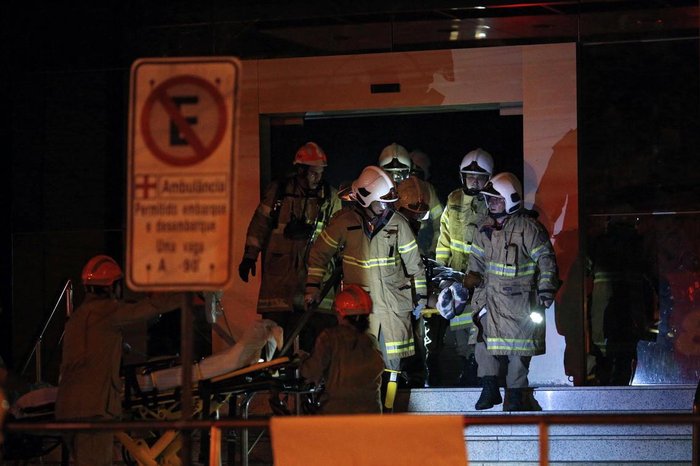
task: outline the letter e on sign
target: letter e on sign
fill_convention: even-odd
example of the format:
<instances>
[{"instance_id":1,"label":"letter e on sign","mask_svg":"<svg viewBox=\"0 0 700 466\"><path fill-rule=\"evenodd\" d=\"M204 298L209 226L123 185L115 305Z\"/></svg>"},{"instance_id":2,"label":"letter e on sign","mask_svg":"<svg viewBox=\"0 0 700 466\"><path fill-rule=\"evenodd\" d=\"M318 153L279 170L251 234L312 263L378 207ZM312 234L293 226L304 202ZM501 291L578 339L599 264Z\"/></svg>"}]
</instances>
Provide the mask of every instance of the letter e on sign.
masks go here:
<instances>
[{"instance_id":1,"label":"letter e on sign","mask_svg":"<svg viewBox=\"0 0 700 466\"><path fill-rule=\"evenodd\" d=\"M238 127L240 62L234 57L195 57L184 58L139 59L131 67L128 154L128 195L126 257L126 278L128 286L137 291L175 291L218 290L226 287L232 279L233 179Z\"/></svg>"}]
</instances>

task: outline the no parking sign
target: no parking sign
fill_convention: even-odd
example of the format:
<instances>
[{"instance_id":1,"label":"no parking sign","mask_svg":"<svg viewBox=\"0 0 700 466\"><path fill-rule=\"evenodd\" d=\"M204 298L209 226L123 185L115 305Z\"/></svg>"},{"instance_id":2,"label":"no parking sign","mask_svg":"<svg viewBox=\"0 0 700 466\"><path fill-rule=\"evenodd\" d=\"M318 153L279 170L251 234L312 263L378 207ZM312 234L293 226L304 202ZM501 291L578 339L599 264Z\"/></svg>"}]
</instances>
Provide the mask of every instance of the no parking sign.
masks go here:
<instances>
[{"instance_id":1,"label":"no parking sign","mask_svg":"<svg viewBox=\"0 0 700 466\"><path fill-rule=\"evenodd\" d=\"M138 291L180 291L224 289L231 280L232 238L233 225L232 198L234 164L237 140L240 61L230 57L139 59L132 65L130 92L128 186L128 220L126 266L128 287Z\"/></svg>"}]
</instances>

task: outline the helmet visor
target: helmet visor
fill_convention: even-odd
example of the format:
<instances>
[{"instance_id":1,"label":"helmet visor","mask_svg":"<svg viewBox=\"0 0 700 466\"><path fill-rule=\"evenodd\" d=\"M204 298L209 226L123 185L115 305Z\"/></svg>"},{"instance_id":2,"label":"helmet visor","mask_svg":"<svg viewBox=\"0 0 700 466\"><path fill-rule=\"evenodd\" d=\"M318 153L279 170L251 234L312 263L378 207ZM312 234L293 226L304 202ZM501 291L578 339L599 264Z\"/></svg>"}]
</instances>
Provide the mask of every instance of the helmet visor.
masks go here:
<instances>
[{"instance_id":1,"label":"helmet visor","mask_svg":"<svg viewBox=\"0 0 700 466\"><path fill-rule=\"evenodd\" d=\"M383 202L396 202L399 198L397 191L394 187L392 187L387 194L384 195L379 198Z\"/></svg>"}]
</instances>

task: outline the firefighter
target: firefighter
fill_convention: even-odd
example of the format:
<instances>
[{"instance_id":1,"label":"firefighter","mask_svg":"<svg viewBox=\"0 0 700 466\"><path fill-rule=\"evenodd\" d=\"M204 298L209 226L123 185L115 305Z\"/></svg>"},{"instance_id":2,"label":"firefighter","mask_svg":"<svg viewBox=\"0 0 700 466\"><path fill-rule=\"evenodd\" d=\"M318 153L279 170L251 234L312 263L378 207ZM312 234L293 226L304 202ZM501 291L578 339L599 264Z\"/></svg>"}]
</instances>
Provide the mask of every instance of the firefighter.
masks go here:
<instances>
[{"instance_id":1,"label":"firefighter","mask_svg":"<svg viewBox=\"0 0 700 466\"><path fill-rule=\"evenodd\" d=\"M375 166L367 166L352 184L353 205L342 210L334 216L312 247L309 256L309 271L306 289L306 302L311 303L318 301L320 287L327 265L336 254L341 254L344 282L357 284L370 293L373 301L373 313L369 316L370 332L379 342L386 368L399 372L401 359L415 354L410 313L426 304L426 284L423 265L414 235L407 220L389 206L398 200L394 183L383 170Z\"/></svg>"},{"instance_id":2,"label":"firefighter","mask_svg":"<svg viewBox=\"0 0 700 466\"><path fill-rule=\"evenodd\" d=\"M177 309L183 301L183 294L163 294L137 302L121 301L123 276L121 268L110 256L98 255L88 261L82 270L82 281L86 291L85 300L70 316L65 326L60 377L55 410L56 419L92 421L120 418L121 412L121 390L120 367L123 346L122 327L132 323L149 319L163 313ZM113 432L106 431L77 432L66 437L76 465L81 466L111 465L113 456Z\"/></svg>"},{"instance_id":3,"label":"firefighter","mask_svg":"<svg viewBox=\"0 0 700 466\"><path fill-rule=\"evenodd\" d=\"M360 285L348 284L336 296L334 306L339 325L325 330L318 337L311 356L301 354L302 362L300 368L301 376L324 388L319 398L320 414L382 413L380 393L384 363L375 338L367 332L369 325L369 317L372 312L372 301L369 295Z\"/></svg>"},{"instance_id":4,"label":"firefighter","mask_svg":"<svg viewBox=\"0 0 700 466\"><path fill-rule=\"evenodd\" d=\"M627 385L631 383L636 365L638 341L647 336L647 331L654 319L655 300L653 267L650 259L652 255L646 248L643 236L637 231L636 220L617 215L609 218L604 232L595 238L589 250L587 272L593 279L591 298L591 325L592 355L596 360L595 366L591 371L597 385Z\"/></svg>"},{"instance_id":5,"label":"firefighter","mask_svg":"<svg viewBox=\"0 0 700 466\"><path fill-rule=\"evenodd\" d=\"M285 334L291 334L304 310L304 286L307 274L306 260L310 246L332 216L342 206L336 190L323 180L324 169L327 165L327 155L315 142L308 142L297 150L294 160L295 172L292 176L270 183L248 226L244 255L239 267L240 278L247 283L250 273L255 277L257 256L262 253L262 281L260 289L257 310L263 317L274 321L283 328ZM331 309L333 296L332 291L319 305L319 312L315 313L300 334L299 346L309 352L316 337L322 329L336 324L336 319ZM332 272L329 267L324 276L329 277Z\"/></svg>"},{"instance_id":6,"label":"firefighter","mask_svg":"<svg viewBox=\"0 0 700 466\"><path fill-rule=\"evenodd\" d=\"M414 231L420 252L423 257L434 258L442 211L442 207L434 187L429 183L412 174L413 164L410 154L403 146L396 143L392 143L384 148L379 157L378 164L394 181L399 188L406 183L411 183L409 189L415 192L422 191L428 193L421 198L428 203L428 209L422 213L421 217L415 219L416 209L408 213L412 223L418 226ZM425 356L427 352L425 346L425 320L420 316L413 316L412 323L414 330L416 350L416 356L404 362L404 368L408 374L410 386L421 388L425 386L427 369L425 365ZM406 208L407 203L403 203Z\"/></svg>"},{"instance_id":7,"label":"firefighter","mask_svg":"<svg viewBox=\"0 0 700 466\"><path fill-rule=\"evenodd\" d=\"M469 152L463 157L459 167L459 173L462 186L449 194L446 207L442 215L436 257L437 262L460 272L466 272L472 243L477 232L477 225L487 217L488 210L484 198L479 194L493 174L494 164L492 156L480 147ZM430 384L439 384L469 386L477 386L476 373L476 365L473 345L469 345L469 335L473 328L471 315L468 311L447 321L440 315L431 316L428 326L428 366L433 369ZM455 346L459 362L457 379L447 377L446 371L442 369L441 359L444 359L443 350L446 345Z\"/></svg>"},{"instance_id":8,"label":"firefighter","mask_svg":"<svg viewBox=\"0 0 700 466\"><path fill-rule=\"evenodd\" d=\"M507 366L504 411L522 411L531 409L526 400L528 383L527 379L531 357L545 353L545 310L552 305L560 283L555 255L548 233L532 212L523 209L522 185L515 175L503 172L493 177L482 190L487 200L489 215L480 225L472 245L467 274L464 281L465 288L474 290L471 303L475 323L478 329L475 352L483 388L475 407L478 410L487 409L503 402L497 382L501 361Z\"/></svg>"},{"instance_id":9,"label":"firefighter","mask_svg":"<svg viewBox=\"0 0 700 466\"><path fill-rule=\"evenodd\" d=\"M414 165L411 156L404 147L395 142L384 148L379 156L378 165L391 176L396 185L400 186L406 179L413 178L426 186L420 189L426 189L430 192L428 210L420 220L420 228L416 235L421 254L425 257L435 258L435 254L440 226L440 218L443 211L443 207L433 185L427 181L412 173Z\"/></svg>"},{"instance_id":10,"label":"firefighter","mask_svg":"<svg viewBox=\"0 0 700 466\"><path fill-rule=\"evenodd\" d=\"M399 199L395 204L395 209L408 220L414 235L418 234L422 224L421 222L429 212L431 195L428 183L421 182L417 177L411 176L399 185L397 189ZM425 318L417 311L412 317L412 323L416 354L405 360L403 368L408 378L408 386L418 388L425 388L428 372L426 359L427 355L425 342L426 324L429 318Z\"/></svg>"}]
</instances>

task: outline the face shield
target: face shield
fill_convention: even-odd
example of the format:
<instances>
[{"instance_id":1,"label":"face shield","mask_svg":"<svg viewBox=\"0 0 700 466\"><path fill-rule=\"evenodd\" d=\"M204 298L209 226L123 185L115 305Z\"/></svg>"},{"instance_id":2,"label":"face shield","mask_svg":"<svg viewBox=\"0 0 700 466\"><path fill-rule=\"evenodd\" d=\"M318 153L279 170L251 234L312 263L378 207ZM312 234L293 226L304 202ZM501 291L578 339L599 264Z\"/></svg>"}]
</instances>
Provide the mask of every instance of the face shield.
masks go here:
<instances>
[{"instance_id":1,"label":"face shield","mask_svg":"<svg viewBox=\"0 0 700 466\"><path fill-rule=\"evenodd\" d=\"M404 181L410 176L410 172L408 168L404 169L385 169L385 170L395 184L399 184Z\"/></svg>"}]
</instances>

